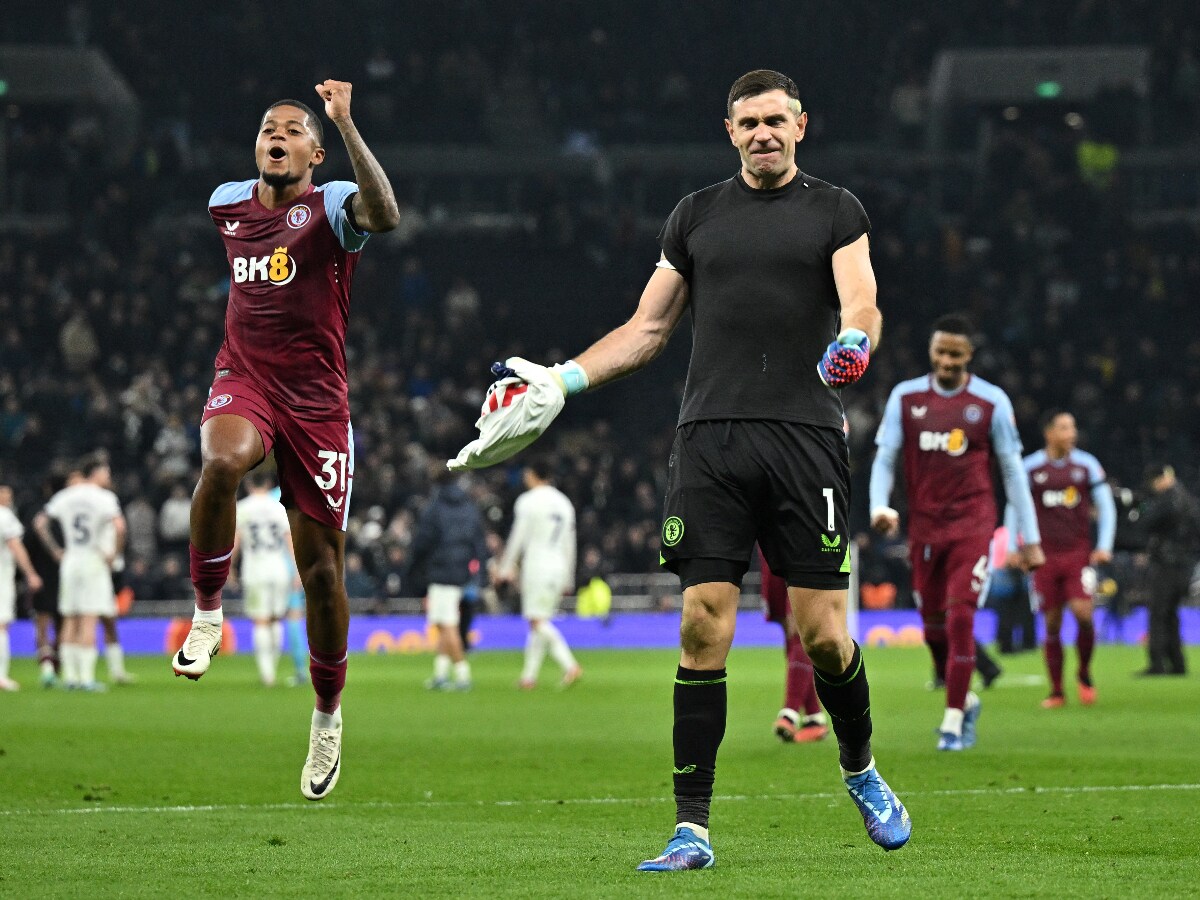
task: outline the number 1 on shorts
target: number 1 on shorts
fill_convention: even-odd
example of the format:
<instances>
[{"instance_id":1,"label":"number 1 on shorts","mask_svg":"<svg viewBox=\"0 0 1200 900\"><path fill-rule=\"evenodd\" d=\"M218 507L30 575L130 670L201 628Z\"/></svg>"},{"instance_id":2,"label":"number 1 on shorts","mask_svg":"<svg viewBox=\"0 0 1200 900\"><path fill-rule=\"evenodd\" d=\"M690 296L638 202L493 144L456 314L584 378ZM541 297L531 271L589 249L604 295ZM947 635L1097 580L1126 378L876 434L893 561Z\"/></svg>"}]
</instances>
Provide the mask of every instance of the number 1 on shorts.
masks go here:
<instances>
[{"instance_id":1,"label":"number 1 on shorts","mask_svg":"<svg viewBox=\"0 0 1200 900\"><path fill-rule=\"evenodd\" d=\"M832 533L835 529L834 506L834 493L832 488L823 488L822 493L826 501L827 511L827 522L826 529Z\"/></svg>"}]
</instances>

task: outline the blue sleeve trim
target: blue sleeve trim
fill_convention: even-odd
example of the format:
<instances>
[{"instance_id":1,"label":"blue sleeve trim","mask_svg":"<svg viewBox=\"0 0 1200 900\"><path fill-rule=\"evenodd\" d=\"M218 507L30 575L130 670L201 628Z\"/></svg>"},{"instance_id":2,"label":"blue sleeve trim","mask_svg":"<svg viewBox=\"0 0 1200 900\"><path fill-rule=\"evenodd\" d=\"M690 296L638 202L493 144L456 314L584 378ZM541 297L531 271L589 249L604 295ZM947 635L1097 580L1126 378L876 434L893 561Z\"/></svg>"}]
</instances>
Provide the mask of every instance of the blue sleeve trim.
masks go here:
<instances>
[{"instance_id":1,"label":"blue sleeve trim","mask_svg":"<svg viewBox=\"0 0 1200 900\"><path fill-rule=\"evenodd\" d=\"M362 249L370 235L366 232L359 232L351 224L345 210L345 204L348 199L360 190L353 182L341 181L332 181L316 189L323 193L326 215L331 227L343 248L350 252L357 252Z\"/></svg>"},{"instance_id":2,"label":"blue sleeve trim","mask_svg":"<svg viewBox=\"0 0 1200 900\"><path fill-rule=\"evenodd\" d=\"M885 445L881 445L878 449L871 470L869 489L869 509L873 511L878 508L890 506L890 498L894 486L895 474L894 470L899 448Z\"/></svg>"},{"instance_id":3,"label":"blue sleeve trim","mask_svg":"<svg viewBox=\"0 0 1200 900\"><path fill-rule=\"evenodd\" d=\"M251 197L257 180L225 183L216 188L210 197L208 207L222 206L244 201Z\"/></svg>"},{"instance_id":4,"label":"blue sleeve trim","mask_svg":"<svg viewBox=\"0 0 1200 900\"><path fill-rule=\"evenodd\" d=\"M905 383L894 388L888 399L875 439L876 446L882 447L888 447L898 450L903 444L903 431L901 417L901 398L904 394Z\"/></svg>"},{"instance_id":5,"label":"blue sleeve trim","mask_svg":"<svg viewBox=\"0 0 1200 900\"><path fill-rule=\"evenodd\" d=\"M996 453L1004 484L1006 500L1015 507L1016 517L1021 539L1028 544L1040 544L1041 540L1034 504L1027 475L1018 452Z\"/></svg>"},{"instance_id":6,"label":"blue sleeve trim","mask_svg":"<svg viewBox=\"0 0 1200 900\"><path fill-rule=\"evenodd\" d=\"M1102 482L1092 487L1092 498L1098 513L1097 536L1097 549L1111 553L1114 545L1117 522L1117 510L1111 486L1106 482Z\"/></svg>"}]
</instances>

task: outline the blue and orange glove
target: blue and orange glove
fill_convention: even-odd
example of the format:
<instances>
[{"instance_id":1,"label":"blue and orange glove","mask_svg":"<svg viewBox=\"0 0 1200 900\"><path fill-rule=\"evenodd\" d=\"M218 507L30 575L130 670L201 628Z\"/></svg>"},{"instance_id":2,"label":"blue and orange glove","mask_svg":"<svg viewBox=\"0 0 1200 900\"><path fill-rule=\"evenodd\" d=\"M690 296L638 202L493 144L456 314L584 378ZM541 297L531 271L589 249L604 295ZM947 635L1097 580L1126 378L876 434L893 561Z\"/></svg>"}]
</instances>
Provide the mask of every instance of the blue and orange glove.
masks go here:
<instances>
[{"instance_id":1,"label":"blue and orange glove","mask_svg":"<svg viewBox=\"0 0 1200 900\"><path fill-rule=\"evenodd\" d=\"M869 362L870 350L870 342L866 333L858 329L849 328L842 331L834 342L830 344L818 365L818 374L824 384L833 389L839 389L854 383L865 373Z\"/></svg>"}]
</instances>

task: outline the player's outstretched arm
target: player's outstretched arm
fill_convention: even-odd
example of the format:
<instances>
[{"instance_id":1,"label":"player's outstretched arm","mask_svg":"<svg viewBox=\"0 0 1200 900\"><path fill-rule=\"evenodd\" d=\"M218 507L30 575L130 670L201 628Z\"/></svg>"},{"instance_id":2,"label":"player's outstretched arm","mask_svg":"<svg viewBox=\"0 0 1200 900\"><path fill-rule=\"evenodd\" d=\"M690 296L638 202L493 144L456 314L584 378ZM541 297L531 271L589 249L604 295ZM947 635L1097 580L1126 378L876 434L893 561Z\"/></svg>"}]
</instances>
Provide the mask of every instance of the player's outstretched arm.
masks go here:
<instances>
[{"instance_id":1,"label":"player's outstretched arm","mask_svg":"<svg viewBox=\"0 0 1200 900\"><path fill-rule=\"evenodd\" d=\"M350 83L328 79L315 88L324 101L326 114L340 131L349 156L359 190L350 203L355 224L363 231L374 233L390 231L399 224L399 212L393 190L381 166L367 147L351 118L350 105L352 87Z\"/></svg>"},{"instance_id":2,"label":"player's outstretched arm","mask_svg":"<svg viewBox=\"0 0 1200 900\"><path fill-rule=\"evenodd\" d=\"M635 314L629 321L609 333L577 358L548 368L514 356L491 367L499 380L489 388L477 425L481 436L467 444L447 465L452 470L483 468L504 461L536 440L560 413L566 398L640 369L661 353L688 300L687 281L675 271L657 267L644 291Z\"/></svg>"},{"instance_id":3,"label":"player's outstretched arm","mask_svg":"<svg viewBox=\"0 0 1200 900\"><path fill-rule=\"evenodd\" d=\"M677 271L661 267L655 269L644 290L634 315L624 324L610 332L574 359L586 374L588 387L593 388L637 371L657 357L665 347L688 303L688 284Z\"/></svg>"}]
</instances>

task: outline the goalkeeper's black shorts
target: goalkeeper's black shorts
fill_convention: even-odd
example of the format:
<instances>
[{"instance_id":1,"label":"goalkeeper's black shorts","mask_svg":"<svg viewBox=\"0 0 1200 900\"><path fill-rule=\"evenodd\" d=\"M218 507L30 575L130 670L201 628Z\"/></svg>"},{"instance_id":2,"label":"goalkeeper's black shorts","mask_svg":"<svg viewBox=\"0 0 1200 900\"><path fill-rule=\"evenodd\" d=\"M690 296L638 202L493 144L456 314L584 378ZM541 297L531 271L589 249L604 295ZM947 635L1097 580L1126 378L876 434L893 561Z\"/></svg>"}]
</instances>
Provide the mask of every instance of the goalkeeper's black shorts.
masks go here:
<instances>
[{"instance_id":1,"label":"goalkeeper's black shorts","mask_svg":"<svg viewBox=\"0 0 1200 900\"><path fill-rule=\"evenodd\" d=\"M740 586L756 540L771 570L793 586L818 589L846 589L850 570L848 512L850 492L848 450L844 434L837 429L778 420L698 420L679 426L671 451L661 542L661 563L680 576L684 587L707 581L730 581Z\"/></svg>"}]
</instances>

